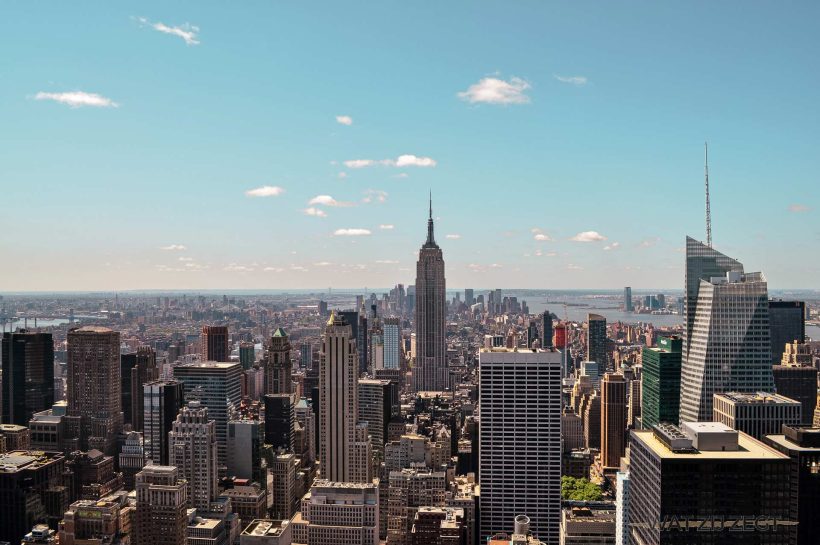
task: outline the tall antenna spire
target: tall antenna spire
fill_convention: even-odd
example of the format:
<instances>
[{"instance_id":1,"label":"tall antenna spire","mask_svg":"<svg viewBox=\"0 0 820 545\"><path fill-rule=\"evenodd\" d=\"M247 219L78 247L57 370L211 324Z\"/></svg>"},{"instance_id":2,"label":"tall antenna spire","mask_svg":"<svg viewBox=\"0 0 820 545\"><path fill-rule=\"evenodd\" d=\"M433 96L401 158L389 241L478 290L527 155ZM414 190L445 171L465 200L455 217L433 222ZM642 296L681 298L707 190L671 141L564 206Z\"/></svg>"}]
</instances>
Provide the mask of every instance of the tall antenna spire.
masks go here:
<instances>
[{"instance_id":1,"label":"tall antenna spire","mask_svg":"<svg viewBox=\"0 0 820 545\"><path fill-rule=\"evenodd\" d=\"M430 190L429 211L428 228L427 239L424 247L435 247L436 245L434 238L434 224L432 214L432 194Z\"/></svg>"},{"instance_id":2,"label":"tall antenna spire","mask_svg":"<svg viewBox=\"0 0 820 545\"><path fill-rule=\"evenodd\" d=\"M709 172L708 169L708 143L705 141L705 182L706 204L705 213L706 211L706 221L707 243L708 247L712 247L711 217L710 204Z\"/></svg>"}]
</instances>

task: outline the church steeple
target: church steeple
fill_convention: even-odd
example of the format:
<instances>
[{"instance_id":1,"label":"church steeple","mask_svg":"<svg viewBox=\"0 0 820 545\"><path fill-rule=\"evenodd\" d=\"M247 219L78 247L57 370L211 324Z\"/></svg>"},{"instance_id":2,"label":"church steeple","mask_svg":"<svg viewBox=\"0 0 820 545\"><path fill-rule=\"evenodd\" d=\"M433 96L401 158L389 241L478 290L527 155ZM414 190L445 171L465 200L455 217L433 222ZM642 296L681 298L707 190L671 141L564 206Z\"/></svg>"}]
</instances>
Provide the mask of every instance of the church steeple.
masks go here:
<instances>
[{"instance_id":1,"label":"church steeple","mask_svg":"<svg viewBox=\"0 0 820 545\"><path fill-rule=\"evenodd\" d=\"M428 226L427 239L423 247L437 247L434 237L434 223L432 215L432 195L430 191L429 206L429 211Z\"/></svg>"}]
</instances>

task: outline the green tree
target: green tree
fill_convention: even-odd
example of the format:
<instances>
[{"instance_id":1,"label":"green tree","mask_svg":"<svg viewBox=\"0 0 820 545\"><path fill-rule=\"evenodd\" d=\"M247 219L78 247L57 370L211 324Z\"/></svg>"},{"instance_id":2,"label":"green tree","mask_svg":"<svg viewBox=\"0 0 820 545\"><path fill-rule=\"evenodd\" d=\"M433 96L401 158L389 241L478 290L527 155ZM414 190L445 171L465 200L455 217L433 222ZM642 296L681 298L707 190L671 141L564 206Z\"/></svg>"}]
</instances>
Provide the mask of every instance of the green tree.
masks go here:
<instances>
[{"instance_id":1,"label":"green tree","mask_svg":"<svg viewBox=\"0 0 820 545\"><path fill-rule=\"evenodd\" d=\"M561 494L563 499L579 501L600 501L603 497L602 491L598 486L586 479L578 479L573 477L563 476L561 483Z\"/></svg>"}]
</instances>

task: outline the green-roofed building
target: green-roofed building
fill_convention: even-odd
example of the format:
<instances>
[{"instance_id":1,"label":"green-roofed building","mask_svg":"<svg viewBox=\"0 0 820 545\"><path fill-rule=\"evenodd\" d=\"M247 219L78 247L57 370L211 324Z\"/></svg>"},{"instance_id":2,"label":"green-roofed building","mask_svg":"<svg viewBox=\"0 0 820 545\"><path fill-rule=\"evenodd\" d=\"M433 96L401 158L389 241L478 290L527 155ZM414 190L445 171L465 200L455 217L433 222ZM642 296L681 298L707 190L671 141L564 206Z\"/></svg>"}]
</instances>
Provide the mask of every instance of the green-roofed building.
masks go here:
<instances>
[{"instance_id":1,"label":"green-roofed building","mask_svg":"<svg viewBox=\"0 0 820 545\"><path fill-rule=\"evenodd\" d=\"M676 336L659 338L658 347L644 347L642 356L641 393L641 405L642 427L648 429L662 422L679 423L680 403L682 350L682 337Z\"/></svg>"}]
</instances>

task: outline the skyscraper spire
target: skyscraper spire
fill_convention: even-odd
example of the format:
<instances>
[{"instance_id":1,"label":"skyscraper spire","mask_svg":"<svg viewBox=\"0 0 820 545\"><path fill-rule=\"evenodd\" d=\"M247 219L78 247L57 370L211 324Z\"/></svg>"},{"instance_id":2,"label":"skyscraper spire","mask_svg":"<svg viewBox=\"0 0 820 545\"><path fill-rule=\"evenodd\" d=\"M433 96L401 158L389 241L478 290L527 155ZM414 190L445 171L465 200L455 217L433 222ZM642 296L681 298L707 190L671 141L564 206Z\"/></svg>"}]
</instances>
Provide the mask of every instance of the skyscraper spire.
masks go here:
<instances>
[{"instance_id":1,"label":"skyscraper spire","mask_svg":"<svg viewBox=\"0 0 820 545\"><path fill-rule=\"evenodd\" d=\"M428 228L427 239L424 247L436 247L434 236L434 224L432 216L432 194L430 190L429 207L429 211Z\"/></svg>"},{"instance_id":2,"label":"skyscraper spire","mask_svg":"<svg viewBox=\"0 0 820 545\"><path fill-rule=\"evenodd\" d=\"M708 143L705 141L705 181L706 203L706 220L707 242L707 246L711 248L712 246L711 220L710 203L709 184L708 161Z\"/></svg>"}]
</instances>

